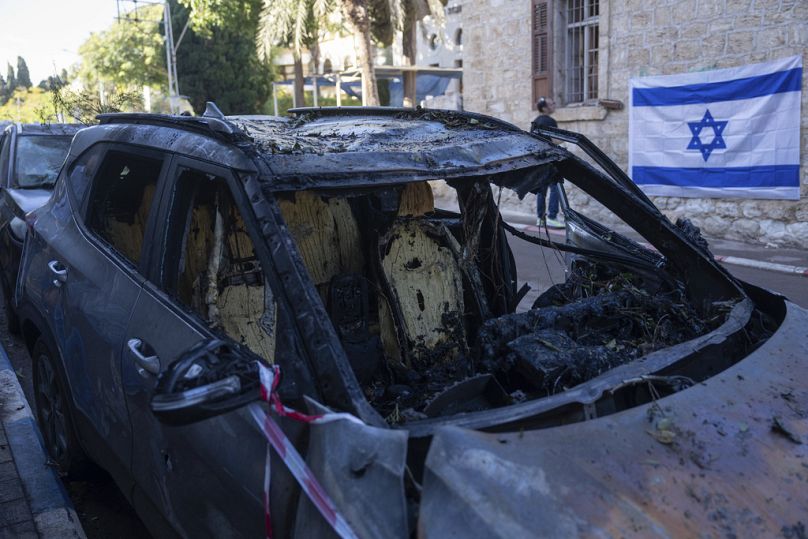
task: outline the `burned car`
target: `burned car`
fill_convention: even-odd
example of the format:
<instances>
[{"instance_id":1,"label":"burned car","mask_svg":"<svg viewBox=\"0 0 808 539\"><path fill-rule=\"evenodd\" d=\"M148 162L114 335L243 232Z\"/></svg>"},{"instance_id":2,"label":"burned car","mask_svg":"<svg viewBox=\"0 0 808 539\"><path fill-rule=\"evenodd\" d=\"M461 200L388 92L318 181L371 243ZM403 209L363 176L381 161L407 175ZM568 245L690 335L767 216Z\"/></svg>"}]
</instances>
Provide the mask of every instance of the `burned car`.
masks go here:
<instances>
[{"instance_id":1,"label":"burned car","mask_svg":"<svg viewBox=\"0 0 808 539\"><path fill-rule=\"evenodd\" d=\"M55 180L66 157L73 136L81 126L73 124L23 124L13 123L5 127L0 142L0 246L0 283L6 303L8 325L12 333L18 333L19 325L14 308L9 300L15 287L21 252L26 231L25 214L43 205L50 196Z\"/></svg>"},{"instance_id":2,"label":"burned car","mask_svg":"<svg viewBox=\"0 0 808 539\"><path fill-rule=\"evenodd\" d=\"M301 109L288 118L223 116L212 105L202 118L115 113L77 134L51 200L30 216L16 300L33 363L36 410L48 451L66 474L79 476L91 461L108 470L149 528L158 536L261 536L269 524L275 536L317 537L335 534L363 537L493 537L736 534L771 535L798 528L805 512L808 312L776 295L738 281L715 262L695 226L668 221L616 165L580 136L557 130L534 136L493 118L467 113L393 109ZM522 233L503 220L496 202L502 189L524 196L563 179L599 201L653 246L652 250L563 204L567 226L565 242ZM513 236L566 256L567 278L526 305L510 243ZM431 180L456 193L457 209L436 207ZM263 427L255 421L262 395L273 403ZM550 136L581 146L587 161L552 142ZM303 456L294 476L288 464L297 451Z\"/></svg>"}]
</instances>

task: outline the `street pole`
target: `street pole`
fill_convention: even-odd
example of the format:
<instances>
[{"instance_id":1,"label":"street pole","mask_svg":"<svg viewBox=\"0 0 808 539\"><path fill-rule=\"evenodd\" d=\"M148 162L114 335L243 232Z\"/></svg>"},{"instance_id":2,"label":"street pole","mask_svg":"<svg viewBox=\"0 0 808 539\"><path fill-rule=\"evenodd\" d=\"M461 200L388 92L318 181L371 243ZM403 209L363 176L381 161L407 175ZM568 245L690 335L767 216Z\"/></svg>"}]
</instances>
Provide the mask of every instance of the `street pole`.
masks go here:
<instances>
[{"instance_id":1,"label":"street pole","mask_svg":"<svg viewBox=\"0 0 808 539\"><path fill-rule=\"evenodd\" d=\"M172 114L177 114L178 108L179 93L176 66L176 49L174 43L169 2L164 2L164 24L168 80L169 102L170 110ZM181 37L181 39L184 35L184 29Z\"/></svg>"},{"instance_id":2,"label":"street pole","mask_svg":"<svg viewBox=\"0 0 808 539\"><path fill-rule=\"evenodd\" d=\"M135 21L139 20L137 14L138 2L151 5L163 5L163 15L164 37L166 52L166 61L168 84L168 92L170 112L175 115L179 109L179 92L177 70L177 61L176 56L177 50L189 26L190 18L188 18L176 44L175 45L172 26L170 6L167 0L152 1L148 0L116 0L118 15L117 20L122 21L127 21L131 18L128 15L121 17L121 2L133 2L135 6L134 10L135 16ZM152 20L148 22L154 22L159 24L159 20Z\"/></svg>"}]
</instances>

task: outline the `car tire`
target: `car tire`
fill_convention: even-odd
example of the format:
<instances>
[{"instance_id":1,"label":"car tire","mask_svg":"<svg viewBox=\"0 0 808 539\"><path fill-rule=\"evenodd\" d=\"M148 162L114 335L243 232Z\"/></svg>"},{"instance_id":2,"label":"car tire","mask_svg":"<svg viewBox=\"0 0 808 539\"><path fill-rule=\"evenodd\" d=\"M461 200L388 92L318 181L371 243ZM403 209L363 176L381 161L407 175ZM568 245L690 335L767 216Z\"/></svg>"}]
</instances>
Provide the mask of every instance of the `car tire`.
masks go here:
<instances>
[{"instance_id":1,"label":"car tire","mask_svg":"<svg viewBox=\"0 0 808 539\"><path fill-rule=\"evenodd\" d=\"M92 467L90 461L82 449L75 431L69 395L61 367L57 357L43 339L38 339L32 351L33 385L36 413L46 450L61 472L71 479L82 479L87 477Z\"/></svg>"}]
</instances>

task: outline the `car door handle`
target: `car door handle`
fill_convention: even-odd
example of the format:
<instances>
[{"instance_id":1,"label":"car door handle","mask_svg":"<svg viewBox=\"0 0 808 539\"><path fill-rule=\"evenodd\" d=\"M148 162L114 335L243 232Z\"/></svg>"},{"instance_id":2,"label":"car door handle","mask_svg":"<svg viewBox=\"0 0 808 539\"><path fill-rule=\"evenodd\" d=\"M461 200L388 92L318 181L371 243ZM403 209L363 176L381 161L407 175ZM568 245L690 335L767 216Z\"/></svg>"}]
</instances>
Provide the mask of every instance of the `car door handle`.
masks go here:
<instances>
[{"instance_id":1,"label":"car door handle","mask_svg":"<svg viewBox=\"0 0 808 539\"><path fill-rule=\"evenodd\" d=\"M160 370L160 361L158 355L145 356L141 350L143 343L141 339L133 338L128 340L127 345L134 359L138 372L141 376L146 377L150 374L159 374Z\"/></svg>"},{"instance_id":2,"label":"car door handle","mask_svg":"<svg viewBox=\"0 0 808 539\"><path fill-rule=\"evenodd\" d=\"M54 274L55 278L52 282L55 286L60 287L62 283L66 282L68 274L68 269L61 264L58 260L53 260L48 263L48 266L52 273Z\"/></svg>"}]
</instances>

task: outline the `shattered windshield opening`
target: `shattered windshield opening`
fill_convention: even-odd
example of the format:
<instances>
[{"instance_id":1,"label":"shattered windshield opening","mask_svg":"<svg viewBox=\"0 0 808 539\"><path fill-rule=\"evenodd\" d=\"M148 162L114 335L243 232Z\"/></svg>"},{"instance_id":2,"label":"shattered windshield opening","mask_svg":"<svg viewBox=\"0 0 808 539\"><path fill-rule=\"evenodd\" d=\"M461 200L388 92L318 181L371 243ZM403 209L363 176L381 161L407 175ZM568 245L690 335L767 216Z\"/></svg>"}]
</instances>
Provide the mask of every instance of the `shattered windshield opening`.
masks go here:
<instances>
[{"instance_id":1,"label":"shattered windshield opening","mask_svg":"<svg viewBox=\"0 0 808 539\"><path fill-rule=\"evenodd\" d=\"M15 171L13 182L13 187L28 189L52 187L70 148L72 137L68 136L19 135L16 144Z\"/></svg>"},{"instance_id":2,"label":"shattered windshield opening","mask_svg":"<svg viewBox=\"0 0 808 539\"><path fill-rule=\"evenodd\" d=\"M683 283L660 269L662 257L629 238L601 226L566 206L567 230L559 237L544 236L571 250L532 245L513 256L518 241L536 240L537 234L516 236L505 233L514 227L504 222L497 208L503 193L486 180L461 179L439 184L423 181L376 189L299 191L279 195L280 209L330 317L368 402L392 425L487 410L556 395L652 353L693 339L720 328L739 299L694 305ZM525 282L526 268L552 276L543 286ZM525 284L537 289L530 295Z\"/></svg>"}]
</instances>

